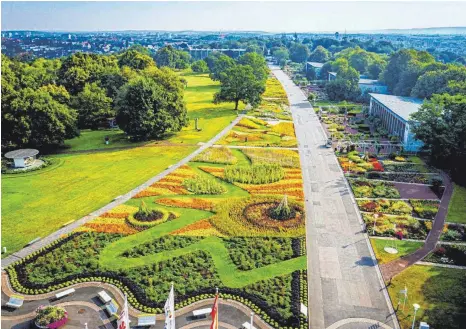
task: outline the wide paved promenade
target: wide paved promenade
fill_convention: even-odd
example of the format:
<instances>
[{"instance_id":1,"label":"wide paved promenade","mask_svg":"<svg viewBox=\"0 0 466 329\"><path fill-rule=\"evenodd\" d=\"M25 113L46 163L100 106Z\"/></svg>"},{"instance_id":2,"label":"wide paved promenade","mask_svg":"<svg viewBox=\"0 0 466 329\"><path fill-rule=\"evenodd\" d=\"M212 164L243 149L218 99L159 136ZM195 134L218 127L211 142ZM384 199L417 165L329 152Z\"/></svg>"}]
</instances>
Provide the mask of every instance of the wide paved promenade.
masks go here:
<instances>
[{"instance_id":1,"label":"wide paved promenade","mask_svg":"<svg viewBox=\"0 0 466 329\"><path fill-rule=\"evenodd\" d=\"M282 84L288 94L296 132L303 173L303 178L306 201L306 219L309 286L309 308L311 329L340 328L399 328L392 314L393 310L382 281L379 269L375 262L367 235L362 232L362 223L354 203L354 200L332 150L324 147L326 137L317 116L303 93L284 72L271 65L272 71Z\"/></svg>"}]
</instances>

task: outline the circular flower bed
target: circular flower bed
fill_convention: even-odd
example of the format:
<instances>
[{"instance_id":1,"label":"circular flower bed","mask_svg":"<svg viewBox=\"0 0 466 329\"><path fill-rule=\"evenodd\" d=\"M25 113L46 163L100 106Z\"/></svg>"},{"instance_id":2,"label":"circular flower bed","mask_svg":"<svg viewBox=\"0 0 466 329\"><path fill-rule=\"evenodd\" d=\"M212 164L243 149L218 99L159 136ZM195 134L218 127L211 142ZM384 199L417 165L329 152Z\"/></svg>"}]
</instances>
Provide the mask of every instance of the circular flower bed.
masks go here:
<instances>
[{"instance_id":1,"label":"circular flower bed","mask_svg":"<svg viewBox=\"0 0 466 329\"><path fill-rule=\"evenodd\" d=\"M243 211L243 215L247 220L253 224L269 228L293 228L302 225L304 220L304 210L298 205L293 203L289 205L290 213L288 218L278 218L275 214L275 210L281 203L277 201L267 201L263 202L260 202L247 205Z\"/></svg>"},{"instance_id":2,"label":"circular flower bed","mask_svg":"<svg viewBox=\"0 0 466 329\"><path fill-rule=\"evenodd\" d=\"M138 212L133 215L134 219L135 219L142 222L149 222L156 221L163 218L165 214L162 212L157 210L153 210L146 213L144 213Z\"/></svg>"},{"instance_id":3,"label":"circular flower bed","mask_svg":"<svg viewBox=\"0 0 466 329\"><path fill-rule=\"evenodd\" d=\"M36 313L35 324L38 328L58 328L64 325L67 321L67 313L64 308L57 306L47 305L49 306L40 306L36 309Z\"/></svg>"}]
</instances>

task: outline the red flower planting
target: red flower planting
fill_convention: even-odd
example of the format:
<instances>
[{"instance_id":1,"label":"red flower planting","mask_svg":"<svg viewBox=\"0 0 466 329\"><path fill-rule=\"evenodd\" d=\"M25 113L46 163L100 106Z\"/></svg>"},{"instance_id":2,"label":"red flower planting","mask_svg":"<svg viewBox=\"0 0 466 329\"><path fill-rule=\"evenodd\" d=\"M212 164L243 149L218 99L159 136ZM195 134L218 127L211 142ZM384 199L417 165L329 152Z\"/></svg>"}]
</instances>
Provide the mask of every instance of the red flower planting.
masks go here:
<instances>
[{"instance_id":1,"label":"red flower planting","mask_svg":"<svg viewBox=\"0 0 466 329\"><path fill-rule=\"evenodd\" d=\"M373 162L372 163L374 170L375 171L383 172L384 171L383 167L381 163L377 161Z\"/></svg>"}]
</instances>

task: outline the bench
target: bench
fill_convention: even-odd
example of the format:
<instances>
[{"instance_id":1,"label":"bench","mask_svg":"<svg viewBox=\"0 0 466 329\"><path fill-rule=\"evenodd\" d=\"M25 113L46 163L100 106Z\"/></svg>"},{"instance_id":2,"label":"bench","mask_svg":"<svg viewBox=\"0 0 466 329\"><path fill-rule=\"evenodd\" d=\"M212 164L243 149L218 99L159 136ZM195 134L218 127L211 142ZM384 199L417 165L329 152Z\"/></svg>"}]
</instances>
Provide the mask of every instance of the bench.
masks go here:
<instances>
[{"instance_id":1,"label":"bench","mask_svg":"<svg viewBox=\"0 0 466 329\"><path fill-rule=\"evenodd\" d=\"M111 302L112 298L103 290L98 293L98 295L99 299L105 304Z\"/></svg>"},{"instance_id":2,"label":"bench","mask_svg":"<svg viewBox=\"0 0 466 329\"><path fill-rule=\"evenodd\" d=\"M205 309L194 310L193 312L193 316L198 316L210 314L212 312L212 308L203 308Z\"/></svg>"},{"instance_id":3,"label":"bench","mask_svg":"<svg viewBox=\"0 0 466 329\"><path fill-rule=\"evenodd\" d=\"M70 288L70 289L65 290L56 294L56 299L60 299L61 298L69 295L75 292L75 289L74 288Z\"/></svg>"},{"instance_id":4,"label":"bench","mask_svg":"<svg viewBox=\"0 0 466 329\"><path fill-rule=\"evenodd\" d=\"M138 316L138 321L137 326L148 326L155 325L156 323L156 319L155 315L145 314L143 314Z\"/></svg>"},{"instance_id":5,"label":"bench","mask_svg":"<svg viewBox=\"0 0 466 329\"><path fill-rule=\"evenodd\" d=\"M16 295L11 295L9 300L5 305L8 307L16 309L20 308L23 305L24 301L24 297Z\"/></svg>"},{"instance_id":6,"label":"bench","mask_svg":"<svg viewBox=\"0 0 466 329\"><path fill-rule=\"evenodd\" d=\"M248 322L244 322L246 323L243 323L241 328L244 329L252 329L256 329L253 325L252 328L251 328L251 324Z\"/></svg>"},{"instance_id":7,"label":"bench","mask_svg":"<svg viewBox=\"0 0 466 329\"><path fill-rule=\"evenodd\" d=\"M111 302L105 305L105 309L110 317L113 316L118 316L117 314L119 306L118 305L115 300L112 299Z\"/></svg>"},{"instance_id":8,"label":"bench","mask_svg":"<svg viewBox=\"0 0 466 329\"><path fill-rule=\"evenodd\" d=\"M192 312L193 316L192 315L191 320L198 320L207 318L207 315L211 313L212 311L212 309L210 308L205 308L203 309L195 310Z\"/></svg>"},{"instance_id":9,"label":"bench","mask_svg":"<svg viewBox=\"0 0 466 329\"><path fill-rule=\"evenodd\" d=\"M305 305L301 303L300 308L300 312L303 314L307 317L308 313L308 309Z\"/></svg>"},{"instance_id":10,"label":"bench","mask_svg":"<svg viewBox=\"0 0 466 329\"><path fill-rule=\"evenodd\" d=\"M27 245L28 246L29 246L37 242L42 238L40 237L38 237L30 241Z\"/></svg>"}]
</instances>

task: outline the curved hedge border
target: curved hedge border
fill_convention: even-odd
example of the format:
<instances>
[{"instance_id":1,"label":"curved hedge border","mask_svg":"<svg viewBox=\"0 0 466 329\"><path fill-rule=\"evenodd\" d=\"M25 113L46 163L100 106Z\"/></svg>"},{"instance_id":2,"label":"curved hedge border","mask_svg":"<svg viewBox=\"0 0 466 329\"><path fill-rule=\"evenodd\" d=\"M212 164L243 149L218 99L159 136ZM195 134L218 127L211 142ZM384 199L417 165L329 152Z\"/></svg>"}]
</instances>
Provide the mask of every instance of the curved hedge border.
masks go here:
<instances>
[{"instance_id":1,"label":"curved hedge border","mask_svg":"<svg viewBox=\"0 0 466 329\"><path fill-rule=\"evenodd\" d=\"M126 219L127 224L138 230L142 229L146 229L157 225L165 222L174 216L168 211L164 209L160 208L156 208L158 209L153 209L163 214L163 217L159 219L152 221L141 221L135 218L134 219L134 214L129 215Z\"/></svg>"},{"instance_id":2,"label":"curved hedge border","mask_svg":"<svg viewBox=\"0 0 466 329\"><path fill-rule=\"evenodd\" d=\"M49 252L54 248L58 247L82 233L74 233L53 242L49 245L38 250L18 261L8 266L5 270L9 277L12 288L19 293L30 295L35 295L47 293L76 284L86 282L101 282L111 284L118 288L126 295L131 306L142 312L148 313L163 314L163 306L148 300L143 290L131 280L125 277L120 276L113 272L102 272L75 274L61 280L57 280L54 284L36 284L27 281L27 275L25 272L24 264L35 261L39 257ZM275 328L282 329L303 329L307 328L307 319L300 312L300 301L301 279L300 271L296 271L292 273L292 302L290 306L293 316L286 320L281 317L278 311L271 308L268 304L258 297L243 291L226 287L221 287L220 297L233 300L241 303L250 308L266 322ZM215 287L202 289L189 294L185 294L182 298L178 297L174 298L176 303L175 308L179 309L202 300L215 297ZM299 246L295 244L295 254Z\"/></svg>"}]
</instances>

